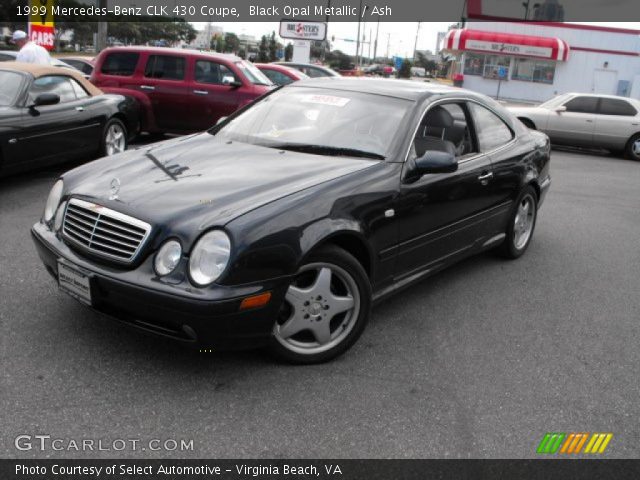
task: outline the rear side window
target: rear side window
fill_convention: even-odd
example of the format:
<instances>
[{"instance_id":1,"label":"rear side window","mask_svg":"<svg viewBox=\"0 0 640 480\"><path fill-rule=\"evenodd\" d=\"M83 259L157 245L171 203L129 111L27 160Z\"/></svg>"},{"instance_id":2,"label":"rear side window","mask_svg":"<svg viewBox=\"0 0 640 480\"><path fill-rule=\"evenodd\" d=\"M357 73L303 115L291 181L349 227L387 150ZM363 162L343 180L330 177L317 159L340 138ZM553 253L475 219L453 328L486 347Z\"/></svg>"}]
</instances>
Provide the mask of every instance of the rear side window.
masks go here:
<instances>
[{"instance_id":1,"label":"rear side window","mask_svg":"<svg viewBox=\"0 0 640 480\"><path fill-rule=\"evenodd\" d=\"M145 77L168 80L180 80L184 79L185 69L185 60L183 57L164 55L150 55L145 68Z\"/></svg>"},{"instance_id":2,"label":"rear side window","mask_svg":"<svg viewBox=\"0 0 640 480\"><path fill-rule=\"evenodd\" d=\"M279 85L285 85L293 82L293 79L278 71L264 69L266 70L261 70L264 75L271 80L274 84Z\"/></svg>"},{"instance_id":3,"label":"rear side window","mask_svg":"<svg viewBox=\"0 0 640 480\"><path fill-rule=\"evenodd\" d=\"M502 119L486 108L474 103L469 103L470 109L474 118L474 123L476 128L476 132L481 152L487 152L499 147L511 141L514 136L510 128L506 125Z\"/></svg>"},{"instance_id":4,"label":"rear side window","mask_svg":"<svg viewBox=\"0 0 640 480\"><path fill-rule=\"evenodd\" d=\"M597 113L597 106L599 98L595 97L589 97L579 96L581 97L576 97L566 103L565 106L568 112L585 113Z\"/></svg>"},{"instance_id":5,"label":"rear side window","mask_svg":"<svg viewBox=\"0 0 640 480\"><path fill-rule=\"evenodd\" d=\"M606 98L602 98L601 100L599 113L605 115L632 116L638 115L635 108L625 100L612 99Z\"/></svg>"},{"instance_id":6,"label":"rear side window","mask_svg":"<svg viewBox=\"0 0 640 480\"><path fill-rule=\"evenodd\" d=\"M101 70L102 73L107 75L126 76L131 76L134 72L139 58L139 54L134 52L115 52L108 54L103 63Z\"/></svg>"},{"instance_id":7,"label":"rear side window","mask_svg":"<svg viewBox=\"0 0 640 480\"><path fill-rule=\"evenodd\" d=\"M319 78L328 76L329 75L325 72L323 70L311 67L304 67L300 70L307 75L312 78Z\"/></svg>"}]
</instances>

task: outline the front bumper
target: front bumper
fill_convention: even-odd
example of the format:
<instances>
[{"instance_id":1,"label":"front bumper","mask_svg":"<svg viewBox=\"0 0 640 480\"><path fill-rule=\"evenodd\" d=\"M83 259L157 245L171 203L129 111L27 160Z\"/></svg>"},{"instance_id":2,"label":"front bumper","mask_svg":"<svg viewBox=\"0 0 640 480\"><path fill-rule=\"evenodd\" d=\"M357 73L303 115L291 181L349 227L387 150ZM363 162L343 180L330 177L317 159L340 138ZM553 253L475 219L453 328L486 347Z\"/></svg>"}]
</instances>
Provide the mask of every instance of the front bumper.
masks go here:
<instances>
[{"instance_id":1,"label":"front bumper","mask_svg":"<svg viewBox=\"0 0 640 480\"><path fill-rule=\"evenodd\" d=\"M31 233L39 255L48 270L57 281L58 259L64 259L88 274L91 282L92 304L90 308L113 319L142 331L171 338L194 347L220 349L239 349L263 346L269 341L278 312L289 284L289 278L281 278L254 284L231 287L213 286L201 289L189 286L185 281L179 284L164 282L155 275L150 257L134 270L123 270L89 261L70 248L42 223L38 223L33 226ZM272 293L271 300L263 307L240 311L240 304L244 298L268 291Z\"/></svg>"}]
</instances>

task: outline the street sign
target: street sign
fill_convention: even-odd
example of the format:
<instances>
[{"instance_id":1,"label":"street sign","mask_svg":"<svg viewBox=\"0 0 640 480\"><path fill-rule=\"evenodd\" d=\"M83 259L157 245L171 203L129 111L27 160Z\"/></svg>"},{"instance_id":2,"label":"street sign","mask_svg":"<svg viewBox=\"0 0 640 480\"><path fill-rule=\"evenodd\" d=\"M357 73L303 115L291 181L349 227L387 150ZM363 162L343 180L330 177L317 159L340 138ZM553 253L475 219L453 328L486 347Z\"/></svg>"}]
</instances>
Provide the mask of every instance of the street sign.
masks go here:
<instances>
[{"instance_id":1,"label":"street sign","mask_svg":"<svg viewBox=\"0 0 640 480\"><path fill-rule=\"evenodd\" d=\"M33 42L49 50L53 49L55 45L55 38L54 21L52 8L55 0L30 0L29 3L32 13L29 19L28 31L29 39ZM46 6L46 10L41 8Z\"/></svg>"},{"instance_id":2,"label":"street sign","mask_svg":"<svg viewBox=\"0 0 640 480\"><path fill-rule=\"evenodd\" d=\"M325 40L327 29L326 23L322 22L296 21L282 20L280 24L279 36L283 38L298 40L319 41Z\"/></svg>"}]
</instances>

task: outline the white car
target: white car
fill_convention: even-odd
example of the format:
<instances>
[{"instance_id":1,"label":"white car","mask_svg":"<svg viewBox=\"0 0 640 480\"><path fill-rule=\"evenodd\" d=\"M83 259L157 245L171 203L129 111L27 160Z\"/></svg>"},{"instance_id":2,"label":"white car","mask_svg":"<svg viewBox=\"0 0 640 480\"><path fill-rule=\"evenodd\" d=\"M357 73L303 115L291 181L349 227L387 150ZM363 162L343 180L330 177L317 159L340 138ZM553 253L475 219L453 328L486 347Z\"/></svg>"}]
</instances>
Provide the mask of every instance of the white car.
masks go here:
<instances>
[{"instance_id":1,"label":"white car","mask_svg":"<svg viewBox=\"0 0 640 480\"><path fill-rule=\"evenodd\" d=\"M536 107L509 107L508 109L528 127L542 131L549 136L553 144L586 147L599 147L607 149L617 154L627 154L632 160L640 161L640 101L629 98L616 96L574 93L568 93L556 97Z\"/></svg>"}]
</instances>

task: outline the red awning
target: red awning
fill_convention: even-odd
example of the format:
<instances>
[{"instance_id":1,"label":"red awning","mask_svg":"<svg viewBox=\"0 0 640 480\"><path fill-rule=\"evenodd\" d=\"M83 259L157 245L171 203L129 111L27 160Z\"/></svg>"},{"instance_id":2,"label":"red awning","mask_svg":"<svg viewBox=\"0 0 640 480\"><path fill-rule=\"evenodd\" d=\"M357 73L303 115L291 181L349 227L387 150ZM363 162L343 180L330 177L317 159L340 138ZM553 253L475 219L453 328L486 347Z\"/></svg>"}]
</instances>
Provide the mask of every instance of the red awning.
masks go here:
<instances>
[{"instance_id":1,"label":"red awning","mask_svg":"<svg viewBox=\"0 0 640 480\"><path fill-rule=\"evenodd\" d=\"M444 50L455 51L472 51L524 57L533 57L561 61L567 61L570 49L568 44L559 38L512 34L463 29L449 30L445 39Z\"/></svg>"}]
</instances>

